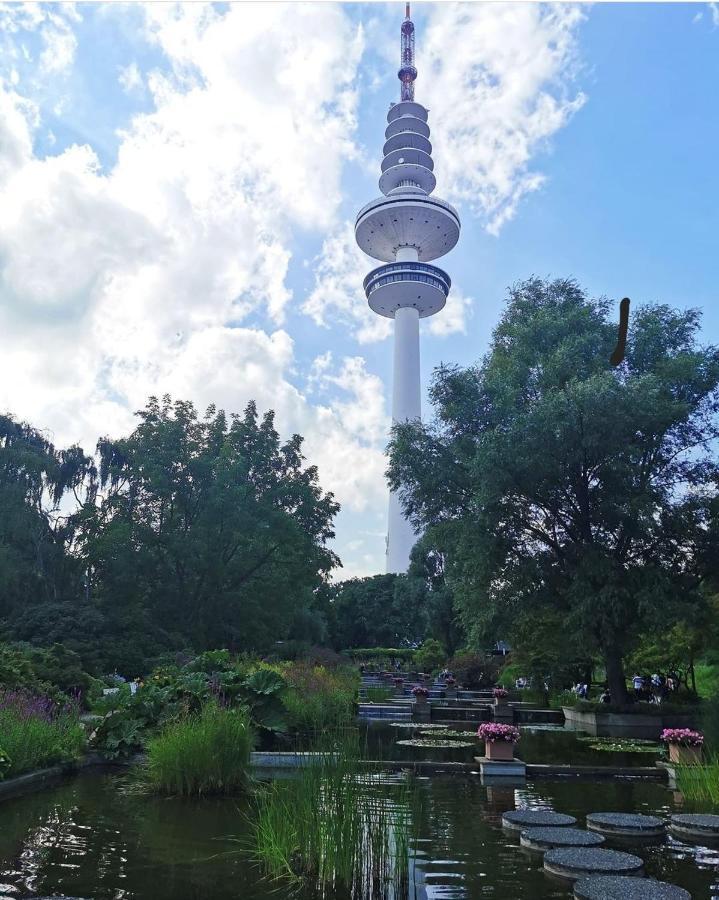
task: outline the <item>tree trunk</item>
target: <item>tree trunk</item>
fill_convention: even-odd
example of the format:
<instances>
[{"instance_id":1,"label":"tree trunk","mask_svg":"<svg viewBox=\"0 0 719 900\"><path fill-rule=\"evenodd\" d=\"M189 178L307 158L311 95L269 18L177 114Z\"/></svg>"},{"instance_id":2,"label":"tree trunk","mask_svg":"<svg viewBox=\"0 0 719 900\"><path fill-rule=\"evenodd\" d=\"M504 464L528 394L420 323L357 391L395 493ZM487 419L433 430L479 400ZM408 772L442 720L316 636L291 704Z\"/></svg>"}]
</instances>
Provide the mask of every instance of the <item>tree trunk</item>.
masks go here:
<instances>
[{"instance_id":1,"label":"tree trunk","mask_svg":"<svg viewBox=\"0 0 719 900\"><path fill-rule=\"evenodd\" d=\"M626 686L626 678L624 670L622 657L615 649L610 650L605 650L604 655L606 674L612 704L624 704L628 702Z\"/></svg>"}]
</instances>

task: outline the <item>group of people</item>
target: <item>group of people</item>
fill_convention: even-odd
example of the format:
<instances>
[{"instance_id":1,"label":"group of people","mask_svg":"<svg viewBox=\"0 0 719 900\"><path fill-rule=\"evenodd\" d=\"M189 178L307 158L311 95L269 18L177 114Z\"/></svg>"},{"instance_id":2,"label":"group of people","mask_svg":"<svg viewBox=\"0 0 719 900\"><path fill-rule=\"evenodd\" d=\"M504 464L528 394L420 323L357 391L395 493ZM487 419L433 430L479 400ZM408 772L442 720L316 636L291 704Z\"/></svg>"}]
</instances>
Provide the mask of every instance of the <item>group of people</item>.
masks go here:
<instances>
[{"instance_id":1,"label":"group of people","mask_svg":"<svg viewBox=\"0 0 719 900\"><path fill-rule=\"evenodd\" d=\"M640 701L660 703L670 694L677 690L680 684L679 677L674 673L667 674L656 673L650 676L635 674L632 679L632 683L635 699Z\"/></svg>"}]
</instances>

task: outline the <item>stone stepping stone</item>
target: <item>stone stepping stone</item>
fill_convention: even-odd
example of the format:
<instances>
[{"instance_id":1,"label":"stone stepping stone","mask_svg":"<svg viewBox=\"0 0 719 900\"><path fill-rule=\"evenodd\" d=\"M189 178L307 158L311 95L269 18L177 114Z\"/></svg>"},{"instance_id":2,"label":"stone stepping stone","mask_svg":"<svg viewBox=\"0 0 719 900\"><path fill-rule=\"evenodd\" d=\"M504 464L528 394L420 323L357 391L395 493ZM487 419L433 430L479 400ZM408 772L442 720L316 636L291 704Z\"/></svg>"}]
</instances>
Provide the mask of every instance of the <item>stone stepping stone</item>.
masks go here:
<instances>
[{"instance_id":1,"label":"stone stepping stone","mask_svg":"<svg viewBox=\"0 0 719 900\"><path fill-rule=\"evenodd\" d=\"M508 830L519 831L532 827L568 827L576 825L577 821L575 817L544 809L524 809L520 810L513 810L505 812L502 817L502 826Z\"/></svg>"},{"instance_id":2,"label":"stone stepping stone","mask_svg":"<svg viewBox=\"0 0 719 900\"><path fill-rule=\"evenodd\" d=\"M706 840L719 841L719 815L701 814L676 814L671 816L670 828L673 834L680 838L698 842Z\"/></svg>"},{"instance_id":3,"label":"stone stepping stone","mask_svg":"<svg viewBox=\"0 0 719 900\"><path fill-rule=\"evenodd\" d=\"M607 812L605 813L592 813L587 815L586 824L588 829L610 836L617 837L657 838L664 837L666 830L665 822L657 817L648 815Z\"/></svg>"},{"instance_id":4,"label":"stone stepping stone","mask_svg":"<svg viewBox=\"0 0 719 900\"><path fill-rule=\"evenodd\" d=\"M602 845L606 839L601 835L566 826L564 827L534 827L522 831L520 835L520 845L529 849L543 852L551 849L563 847L594 847Z\"/></svg>"},{"instance_id":5,"label":"stone stepping stone","mask_svg":"<svg viewBox=\"0 0 719 900\"><path fill-rule=\"evenodd\" d=\"M691 900L691 895L684 889L665 882L661 882L650 879L622 876L591 876L577 880L574 886L574 900Z\"/></svg>"},{"instance_id":6,"label":"stone stepping stone","mask_svg":"<svg viewBox=\"0 0 719 900\"><path fill-rule=\"evenodd\" d=\"M643 860L637 856L619 851L600 848L560 848L547 851L544 857L544 869L551 874L567 879L573 880L590 875L632 875L639 876L643 874Z\"/></svg>"}]
</instances>

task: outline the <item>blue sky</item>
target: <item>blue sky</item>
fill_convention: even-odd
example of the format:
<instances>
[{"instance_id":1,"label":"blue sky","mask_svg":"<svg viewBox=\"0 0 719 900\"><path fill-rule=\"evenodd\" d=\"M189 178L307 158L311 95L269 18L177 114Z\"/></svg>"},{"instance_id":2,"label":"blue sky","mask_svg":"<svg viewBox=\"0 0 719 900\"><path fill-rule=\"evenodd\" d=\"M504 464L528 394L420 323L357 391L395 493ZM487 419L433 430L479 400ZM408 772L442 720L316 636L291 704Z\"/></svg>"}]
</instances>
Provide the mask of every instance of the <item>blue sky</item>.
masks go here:
<instances>
[{"instance_id":1,"label":"blue sky","mask_svg":"<svg viewBox=\"0 0 719 900\"><path fill-rule=\"evenodd\" d=\"M11 6L0 10L0 407L49 430L60 444L79 441L89 450L100 434L125 434L148 394L160 391L238 412L250 398L277 409L279 429L304 433L308 458L341 501L337 545L349 575L382 571L386 506L382 453L388 424L391 350L385 324L366 311L360 277L374 265L352 243L351 224L358 208L376 195L386 110L399 93L396 73L402 4L374 4L95 5ZM703 308L705 341L719 341L717 214L719 191L719 7L715 4L414 4L418 63L417 99L429 106L439 196L456 203L464 224L459 246L441 262L455 284L453 306L422 327L423 386L439 361L470 363L483 354L509 284L528 275L574 276L593 294Z\"/></svg>"}]
</instances>

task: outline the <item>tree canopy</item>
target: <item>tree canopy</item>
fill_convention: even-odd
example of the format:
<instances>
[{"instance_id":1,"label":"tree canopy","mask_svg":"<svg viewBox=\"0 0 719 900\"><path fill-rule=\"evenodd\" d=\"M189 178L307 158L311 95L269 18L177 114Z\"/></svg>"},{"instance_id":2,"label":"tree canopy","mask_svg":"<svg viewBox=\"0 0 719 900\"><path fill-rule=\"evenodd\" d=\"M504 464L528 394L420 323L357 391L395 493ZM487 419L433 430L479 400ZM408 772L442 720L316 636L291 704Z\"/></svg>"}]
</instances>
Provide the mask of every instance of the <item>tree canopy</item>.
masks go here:
<instances>
[{"instance_id":1,"label":"tree canopy","mask_svg":"<svg viewBox=\"0 0 719 900\"><path fill-rule=\"evenodd\" d=\"M430 395L437 417L429 424L414 422L396 426L390 446L389 477L413 522L446 560L446 572L466 631L475 644L525 628L528 617L554 617L588 652L602 654L613 698L619 703L625 696L623 660L654 619L666 627L691 615L706 602L702 585L715 574L719 555L717 504L719 468L711 450L717 435L719 351L698 345L699 313L658 304L639 308L632 317L625 361L614 370L608 362L618 333L608 300L591 298L572 280L545 281L533 278L514 287L485 359L471 367L441 366L435 373Z\"/></svg>"}]
</instances>

